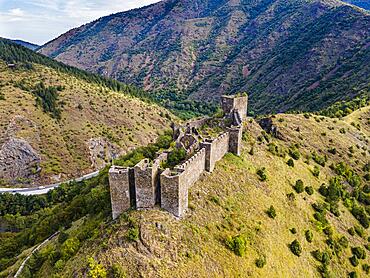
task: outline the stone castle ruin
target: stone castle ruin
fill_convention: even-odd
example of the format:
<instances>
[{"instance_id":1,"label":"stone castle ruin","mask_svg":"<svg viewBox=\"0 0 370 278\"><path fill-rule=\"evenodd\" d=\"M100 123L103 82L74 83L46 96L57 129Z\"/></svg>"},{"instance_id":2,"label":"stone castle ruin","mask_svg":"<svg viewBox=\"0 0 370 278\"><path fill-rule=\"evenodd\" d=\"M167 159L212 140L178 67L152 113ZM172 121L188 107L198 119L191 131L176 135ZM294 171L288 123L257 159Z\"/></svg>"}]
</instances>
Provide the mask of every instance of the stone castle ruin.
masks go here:
<instances>
[{"instance_id":1,"label":"stone castle ruin","mask_svg":"<svg viewBox=\"0 0 370 278\"><path fill-rule=\"evenodd\" d=\"M198 181L204 172L213 172L216 162L223 158L225 154L229 152L239 156L241 152L243 124L247 115L248 96L223 96L221 104L224 115L222 119L205 118L189 122L182 126L173 125L174 137L177 148L184 148L190 158L172 169L162 169L161 165L166 161L170 150L160 153L154 161L143 160L133 167L126 167L112 166L109 171L109 179L113 219L131 208L142 209L150 209L158 206L178 217L182 217L188 208L188 192L194 183ZM207 125L220 127L224 132L215 138L203 138L199 129Z\"/></svg>"}]
</instances>

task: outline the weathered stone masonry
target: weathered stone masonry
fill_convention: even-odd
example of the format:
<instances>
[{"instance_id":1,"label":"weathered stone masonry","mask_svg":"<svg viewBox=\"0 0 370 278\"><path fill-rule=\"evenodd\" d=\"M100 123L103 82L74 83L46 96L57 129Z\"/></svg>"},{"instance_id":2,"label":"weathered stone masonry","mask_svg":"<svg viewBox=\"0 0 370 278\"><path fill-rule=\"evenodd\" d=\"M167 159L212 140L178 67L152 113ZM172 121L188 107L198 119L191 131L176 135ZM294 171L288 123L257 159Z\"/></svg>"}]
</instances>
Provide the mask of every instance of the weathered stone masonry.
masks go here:
<instances>
[{"instance_id":1,"label":"weathered stone masonry","mask_svg":"<svg viewBox=\"0 0 370 278\"><path fill-rule=\"evenodd\" d=\"M205 169L209 172L213 172L216 162L222 158L228 151L229 153L229 133L225 133L214 139L210 140L208 139L200 145L206 149L206 154Z\"/></svg>"},{"instance_id":2,"label":"weathered stone masonry","mask_svg":"<svg viewBox=\"0 0 370 278\"><path fill-rule=\"evenodd\" d=\"M112 216L114 220L123 212L127 210L131 207L130 199L130 177L129 177L131 169L127 168L112 166L109 171L109 178L110 190L112 209Z\"/></svg>"},{"instance_id":3,"label":"weathered stone masonry","mask_svg":"<svg viewBox=\"0 0 370 278\"><path fill-rule=\"evenodd\" d=\"M121 213L132 207L139 209L145 209L152 208L158 203L162 208L178 217L182 217L188 206L188 191L195 182L199 180L204 171L213 172L216 163L228 152L240 155L240 148L242 131L242 127L235 127L231 132L227 132L212 140L207 140L201 144L201 149L195 153L192 157L182 164L174 168L173 170L167 169L161 173L160 166L161 162L166 160L167 154L163 154L151 163L146 159L142 160L134 168L125 168L114 166L109 170L109 179L111 191L112 213L113 219L117 218Z\"/></svg>"},{"instance_id":4,"label":"weathered stone masonry","mask_svg":"<svg viewBox=\"0 0 370 278\"><path fill-rule=\"evenodd\" d=\"M205 164L206 150L202 149L199 151L187 161L183 164L177 167L172 171L170 169L166 169L160 176L161 192L161 207L171 213L178 217L182 216L183 212L187 209L188 205L188 191L191 186L200 178L205 169Z\"/></svg>"},{"instance_id":5,"label":"weathered stone masonry","mask_svg":"<svg viewBox=\"0 0 370 278\"><path fill-rule=\"evenodd\" d=\"M177 166L173 169L161 169L161 163L167 160L168 152L163 152L152 163L147 159L142 160L132 168L127 168L112 166L109 172L109 179L111 195L112 211L113 220L125 211L131 208L144 209L148 209L152 208L156 205L160 205L160 207L178 217L182 217L188 207L188 191L192 186L202 175L206 171L211 172L214 170L216 162L223 158L226 153L230 152L236 155L240 155L242 140L242 125L227 127L226 132L213 139L207 139L200 143L195 154L182 164ZM222 104L226 119L234 118L233 122L245 119L247 102L247 97L240 97L224 96ZM199 127L198 126L202 121L197 121L197 126L192 127L188 123L186 133L180 135L180 141ZM190 151L196 144L189 146Z\"/></svg>"}]
</instances>

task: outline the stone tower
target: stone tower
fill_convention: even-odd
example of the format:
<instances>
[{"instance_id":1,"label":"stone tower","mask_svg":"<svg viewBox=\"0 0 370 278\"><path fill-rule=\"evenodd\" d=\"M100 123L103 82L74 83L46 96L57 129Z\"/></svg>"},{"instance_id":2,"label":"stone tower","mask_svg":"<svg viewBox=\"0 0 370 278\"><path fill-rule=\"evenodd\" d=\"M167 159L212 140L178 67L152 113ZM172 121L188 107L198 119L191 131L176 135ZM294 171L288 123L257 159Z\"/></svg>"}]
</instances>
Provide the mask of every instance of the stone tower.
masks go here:
<instances>
[{"instance_id":1,"label":"stone tower","mask_svg":"<svg viewBox=\"0 0 370 278\"><path fill-rule=\"evenodd\" d=\"M233 113L237 113L239 115L240 121L241 122L245 121L247 116L248 100L248 96L246 95L240 95L242 96L236 95L223 95L221 99L221 104L223 111L226 117L228 115L233 116Z\"/></svg>"},{"instance_id":2,"label":"stone tower","mask_svg":"<svg viewBox=\"0 0 370 278\"><path fill-rule=\"evenodd\" d=\"M131 201L130 192L132 195L130 188L130 182L133 177L133 173L130 168L125 168L116 166L112 166L109 171L109 180L111 200L112 210L112 216L114 220L123 212L127 210L131 207Z\"/></svg>"}]
</instances>

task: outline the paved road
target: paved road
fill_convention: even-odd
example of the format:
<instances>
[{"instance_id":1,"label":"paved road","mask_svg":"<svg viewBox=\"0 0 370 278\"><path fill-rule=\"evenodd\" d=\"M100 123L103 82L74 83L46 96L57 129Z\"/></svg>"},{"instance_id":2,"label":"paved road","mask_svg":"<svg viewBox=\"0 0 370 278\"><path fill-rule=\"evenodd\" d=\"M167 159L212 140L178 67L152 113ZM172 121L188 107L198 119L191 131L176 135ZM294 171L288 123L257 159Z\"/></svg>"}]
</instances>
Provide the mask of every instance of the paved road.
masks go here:
<instances>
[{"instance_id":1,"label":"paved road","mask_svg":"<svg viewBox=\"0 0 370 278\"><path fill-rule=\"evenodd\" d=\"M96 172L90 173L88 174L78 178L63 182L59 183L57 183L45 186L41 186L34 188L0 188L0 194L3 193L10 193L14 194L18 193L22 195L38 195L45 194L51 190L52 190L58 187L62 184L65 183L69 183L73 181L77 181L78 182L90 179L99 175L99 171L94 171Z\"/></svg>"}]
</instances>

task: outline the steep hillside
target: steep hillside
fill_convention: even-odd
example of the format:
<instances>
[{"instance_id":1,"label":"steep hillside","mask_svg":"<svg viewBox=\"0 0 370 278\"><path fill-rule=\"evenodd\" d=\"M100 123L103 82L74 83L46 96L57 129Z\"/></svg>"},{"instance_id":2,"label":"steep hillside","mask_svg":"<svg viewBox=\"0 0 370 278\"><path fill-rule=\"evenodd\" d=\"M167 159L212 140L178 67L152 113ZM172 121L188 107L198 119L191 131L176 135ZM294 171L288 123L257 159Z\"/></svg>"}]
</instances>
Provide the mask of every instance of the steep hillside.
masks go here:
<instances>
[{"instance_id":1,"label":"steep hillside","mask_svg":"<svg viewBox=\"0 0 370 278\"><path fill-rule=\"evenodd\" d=\"M150 143L169 126L171 116L166 110L148 102L143 101L133 96L136 92L133 88L62 65L24 48L5 41L0 41L0 186L15 184L28 186L55 182L77 177L101 168L114 157L125 153L133 148Z\"/></svg>"},{"instance_id":2,"label":"steep hillside","mask_svg":"<svg viewBox=\"0 0 370 278\"><path fill-rule=\"evenodd\" d=\"M174 101L179 99L214 100L226 92L246 91L250 93L251 110L260 113L291 110L318 110L338 100L352 97L358 94L360 90L369 87L369 65L370 55L368 38L370 37L370 15L362 11L337 0L256 0L252 1L248 0L166 0L144 8L108 16L67 32L41 48L40 52L68 64L126 82L140 85L150 92L154 91L158 97Z\"/></svg>"},{"instance_id":3,"label":"steep hillside","mask_svg":"<svg viewBox=\"0 0 370 278\"><path fill-rule=\"evenodd\" d=\"M356 277L366 277L370 270L369 249L369 210L364 208L369 205L369 129L370 107L365 107L341 120L310 115L277 115L261 122L267 131L272 124L278 129L274 136L265 131L253 119L247 123L244 138L244 149L241 157L228 155L218 163L214 172L203 176L190 191L189 211L184 218L179 220L161 210L128 212L115 222L109 221L107 205L102 204L101 214L94 212L66 227L62 234L55 238L31 260L25 273L33 273L37 277L45 277L54 274L58 277L270 277L321 277ZM107 189L106 180L100 179L98 189L86 195L86 204L94 209L92 198ZM0 274L4 276L15 272L22 260L30 251L26 249L18 259L13 259L14 264ZM71 213L78 202L72 201L65 209ZM39 224L34 232L46 229ZM109 198L100 198L109 204ZM40 218L47 223L50 218ZM20 240L26 235L19 235Z\"/></svg>"}]
</instances>

